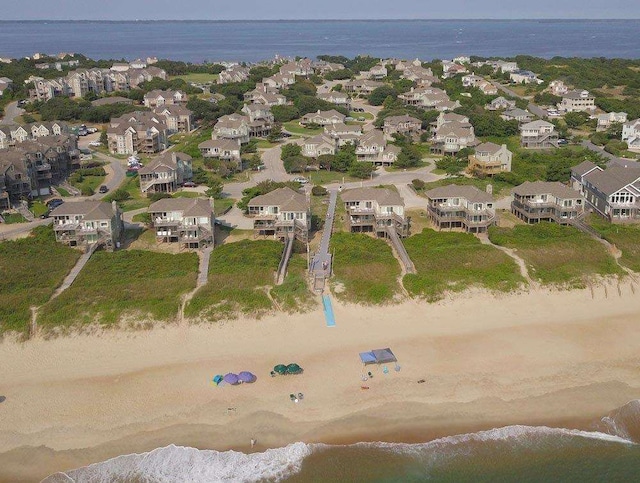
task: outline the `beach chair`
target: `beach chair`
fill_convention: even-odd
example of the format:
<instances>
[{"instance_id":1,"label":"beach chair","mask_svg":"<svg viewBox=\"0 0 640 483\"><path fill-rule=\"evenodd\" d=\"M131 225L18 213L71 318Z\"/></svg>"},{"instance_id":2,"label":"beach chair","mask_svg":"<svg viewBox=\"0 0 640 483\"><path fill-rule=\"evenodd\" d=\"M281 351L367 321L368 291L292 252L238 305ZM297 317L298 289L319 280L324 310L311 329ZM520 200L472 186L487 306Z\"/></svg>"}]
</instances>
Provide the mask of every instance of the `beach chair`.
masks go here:
<instances>
[{"instance_id":1,"label":"beach chair","mask_svg":"<svg viewBox=\"0 0 640 483\"><path fill-rule=\"evenodd\" d=\"M394 370L397 372L400 372L401 368L401 366L400 365L396 363L395 366Z\"/></svg>"},{"instance_id":2,"label":"beach chair","mask_svg":"<svg viewBox=\"0 0 640 483\"><path fill-rule=\"evenodd\" d=\"M290 399L291 401L295 401L296 399L296 395L292 393L291 395L290 393Z\"/></svg>"},{"instance_id":3,"label":"beach chair","mask_svg":"<svg viewBox=\"0 0 640 483\"><path fill-rule=\"evenodd\" d=\"M298 399L301 400L305 397L304 396L303 393L298 393Z\"/></svg>"},{"instance_id":4,"label":"beach chair","mask_svg":"<svg viewBox=\"0 0 640 483\"><path fill-rule=\"evenodd\" d=\"M389 371L387 366L383 366L383 372L384 374L388 374Z\"/></svg>"}]
</instances>

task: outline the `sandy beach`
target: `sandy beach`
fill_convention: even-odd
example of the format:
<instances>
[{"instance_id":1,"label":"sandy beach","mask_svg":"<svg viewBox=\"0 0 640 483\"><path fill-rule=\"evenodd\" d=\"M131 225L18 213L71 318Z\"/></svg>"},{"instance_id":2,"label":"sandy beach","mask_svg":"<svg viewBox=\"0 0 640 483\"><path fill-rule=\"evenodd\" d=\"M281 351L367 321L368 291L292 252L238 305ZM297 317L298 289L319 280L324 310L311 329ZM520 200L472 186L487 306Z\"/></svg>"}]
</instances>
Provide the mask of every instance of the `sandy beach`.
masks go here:
<instances>
[{"instance_id":1,"label":"sandy beach","mask_svg":"<svg viewBox=\"0 0 640 483\"><path fill-rule=\"evenodd\" d=\"M23 343L7 340L0 343L0 395L7 398L0 406L0 482L35 481L57 471L67 470L128 453L139 453L172 444L222 450L235 449L248 451L251 438L258 440L254 452L298 441L340 443L381 440L410 442L427 440L433 437L512 424L543 425L594 429L594 421L640 395L640 294L635 295L627 284L619 295L614 286L594 290L560 291L537 290L521 294L495 295L480 291L459 295L434 305L408 301L401 305L373 308L335 304L336 327L328 328L321 310L295 315L278 314L258 320L242 319L215 325L172 326L145 331L115 331L45 340L39 338ZM390 346L400 361L400 372L368 366L375 376L364 383L358 352ZM258 376L256 384L218 388L210 382L213 375L250 370ZM275 364L297 362L305 369L303 375L271 378L268 373ZM304 399L297 404L289 401L289 393L304 393Z\"/></svg>"}]
</instances>

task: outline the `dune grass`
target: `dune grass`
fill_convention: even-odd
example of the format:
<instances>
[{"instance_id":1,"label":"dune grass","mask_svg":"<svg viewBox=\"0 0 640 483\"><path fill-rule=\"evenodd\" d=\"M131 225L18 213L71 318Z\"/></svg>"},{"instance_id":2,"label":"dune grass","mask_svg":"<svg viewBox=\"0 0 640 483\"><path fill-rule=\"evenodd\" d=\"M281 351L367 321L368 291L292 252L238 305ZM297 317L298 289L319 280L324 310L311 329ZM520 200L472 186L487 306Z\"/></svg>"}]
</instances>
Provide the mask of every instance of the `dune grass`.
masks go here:
<instances>
[{"instance_id":1,"label":"dune grass","mask_svg":"<svg viewBox=\"0 0 640 483\"><path fill-rule=\"evenodd\" d=\"M416 268L417 273L404 275L403 283L407 291L413 295L423 297L429 301L440 300L446 292L459 292L472 287L480 287L497 291L510 291L519 287L524 281L515 262L505 254L491 246L483 245L474 235L457 232L437 232L431 229L425 229L421 232L404 240L405 247Z\"/></svg>"},{"instance_id":2,"label":"dune grass","mask_svg":"<svg viewBox=\"0 0 640 483\"><path fill-rule=\"evenodd\" d=\"M306 281L307 275L307 263L306 254L293 254L289 262L287 273L283 284L275 287L271 290L271 294L274 299L283 310L289 312L294 312L306 309L312 304L313 298Z\"/></svg>"},{"instance_id":3,"label":"dune grass","mask_svg":"<svg viewBox=\"0 0 640 483\"><path fill-rule=\"evenodd\" d=\"M271 240L243 240L238 242L223 245L215 249L211 254L208 280L207 284L195 293L185 310L185 316L211 321L232 318L239 313L259 316L274 308L267 291L274 285L274 275L279 263L283 248L282 243Z\"/></svg>"},{"instance_id":4,"label":"dune grass","mask_svg":"<svg viewBox=\"0 0 640 483\"><path fill-rule=\"evenodd\" d=\"M333 286L336 296L340 299L350 302L365 304L382 304L392 302L395 296L400 293L398 278L401 272L399 262L394 258L391 248L385 241L361 234L343 233L334 233L331 240L331 250L335 257L333 264L334 275Z\"/></svg>"},{"instance_id":5,"label":"dune grass","mask_svg":"<svg viewBox=\"0 0 640 483\"><path fill-rule=\"evenodd\" d=\"M80 256L80 252L56 242L51 227L39 227L34 229L30 237L14 241L7 241L0 243L0 334L9 331L26 332L31 318L30 306L39 306L46 303Z\"/></svg>"},{"instance_id":6,"label":"dune grass","mask_svg":"<svg viewBox=\"0 0 640 483\"><path fill-rule=\"evenodd\" d=\"M196 253L185 253L176 255L137 250L110 253L98 251L93 255L72 286L58 297L47 304L40 310L39 325L48 328L59 326L69 327L97 322L106 326L117 324L129 316L139 319L152 319L158 321L170 321L175 319L179 311L182 295L195 288L198 266L198 259Z\"/></svg>"},{"instance_id":7,"label":"dune grass","mask_svg":"<svg viewBox=\"0 0 640 483\"><path fill-rule=\"evenodd\" d=\"M613 224L594 214L588 218L588 224L598 231L605 239L616 246L621 252L620 263L632 270L640 273L640 225L625 225Z\"/></svg>"},{"instance_id":8,"label":"dune grass","mask_svg":"<svg viewBox=\"0 0 640 483\"><path fill-rule=\"evenodd\" d=\"M544 284L563 285L574 287L584 287L589 278L595 275L619 275L624 273L604 246L589 236L572 227L543 222L535 225L519 225L512 228L504 228L492 227L489 233L490 239L494 244L516 249L518 255L526 261L532 278Z\"/></svg>"}]
</instances>

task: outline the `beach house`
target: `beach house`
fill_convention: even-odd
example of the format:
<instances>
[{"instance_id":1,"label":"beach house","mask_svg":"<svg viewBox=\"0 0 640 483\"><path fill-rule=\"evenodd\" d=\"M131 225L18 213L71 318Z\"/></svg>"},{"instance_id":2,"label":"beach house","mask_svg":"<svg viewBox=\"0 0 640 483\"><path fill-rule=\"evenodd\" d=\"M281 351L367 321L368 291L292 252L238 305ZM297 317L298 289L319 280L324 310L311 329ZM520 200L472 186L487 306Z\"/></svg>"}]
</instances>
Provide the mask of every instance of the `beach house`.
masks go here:
<instances>
[{"instance_id":1,"label":"beach house","mask_svg":"<svg viewBox=\"0 0 640 483\"><path fill-rule=\"evenodd\" d=\"M320 99L333 104L339 107L342 107L348 110L352 109L351 108L351 99L347 93L337 92L334 91L326 93L318 93L317 96Z\"/></svg>"},{"instance_id":2,"label":"beach house","mask_svg":"<svg viewBox=\"0 0 640 483\"><path fill-rule=\"evenodd\" d=\"M179 243L181 248L192 249L197 249L214 245L214 225L215 221L211 201L206 198L165 198L151 204L148 209L152 225L158 242L169 243Z\"/></svg>"},{"instance_id":3,"label":"beach house","mask_svg":"<svg viewBox=\"0 0 640 483\"><path fill-rule=\"evenodd\" d=\"M188 97L183 91L179 90L175 91L171 90L152 90L144 95L143 99L145 107L153 109L154 108L169 105L186 104Z\"/></svg>"},{"instance_id":4,"label":"beach house","mask_svg":"<svg viewBox=\"0 0 640 483\"><path fill-rule=\"evenodd\" d=\"M383 132L388 139L392 139L393 134L399 134L413 138L418 138L422 131L422 121L414 117L407 115L400 116L391 116L384 119Z\"/></svg>"},{"instance_id":5,"label":"beach house","mask_svg":"<svg viewBox=\"0 0 640 483\"><path fill-rule=\"evenodd\" d=\"M595 97L586 90L570 90L562 96L562 100L558 105L558 109L563 112L591 112L596 109L595 102Z\"/></svg>"},{"instance_id":6,"label":"beach house","mask_svg":"<svg viewBox=\"0 0 640 483\"><path fill-rule=\"evenodd\" d=\"M197 146L204 158L215 158L227 161L233 161L239 168L241 163L241 150L240 145L237 141L228 139L213 139L202 142Z\"/></svg>"},{"instance_id":7,"label":"beach house","mask_svg":"<svg viewBox=\"0 0 640 483\"><path fill-rule=\"evenodd\" d=\"M626 142L628 146L628 150L634 152L640 152L640 119L636 119L629 122L623 124L621 137L622 141Z\"/></svg>"},{"instance_id":8,"label":"beach house","mask_svg":"<svg viewBox=\"0 0 640 483\"><path fill-rule=\"evenodd\" d=\"M344 83L344 90L349 93L354 93L362 95L367 96L377 88L386 85L382 82L369 80L367 79L355 79L357 80L348 81Z\"/></svg>"},{"instance_id":9,"label":"beach house","mask_svg":"<svg viewBox=\"0 0 640 483\"><path fill-rule=\"evenodd\" d=\"M558 135L553 124L549 122L541 120L537 120L521 125L520 128L520 142L522 147L529 149L541 149L558 148Z\"/></svg>"},{"instance_id":10,"label":"beach house","mask_svg":"<svg viewBox=\"0 0 640 483\"><path fill-rule=\"evenodd\" d=\"M311 223L310 204L306 196L288 187L283 187L251 199L248 204L248 216L254 219L254 236L270 236L280 239L291 237L307 243Z\"/></svg>"},{"instance_id":11,"label":"beach house","mask_svg":"<svg viewBox=\"0 0 640 483\"><path fill-rule=\"evenodd\" d=\"M374 129L361 136L355 151L356 155L358 161L370 162L377 166L387 166L392 164L396 161L401 149L393 145L388 145L383 132L377 129Z\"/></svg>"},{"instance_id":12,"label":"beach house","mask_svg":"<svg viewBox=\"0 0 640 483\"><path fill-rule=\"evenodd\" d=\"M212 133L212 139L224 139L236 141L239 144L245 144L249 142L251 129L250 128L250 119L246 116L235 114L220 116L214 127Z\"/></svg>"},{"instance_id":13,"label":"beach house","mask_svg":"<svg viewBox=\"0 0 640 483\"><path fill-rule=\"evenodd\" d=\"M461 229L469 233L483 233L487 231L489 226L494 225L497 221L493 198L489 193L480 190L474 186L464 185L447 185L430 190L425 193L428 204L428 215L433 224L439 229Z\"/></svg>"},{"instance_id":14,"label":"beach house","mask_svg":"<svg viewBox=\"0 0 640 483\"><path fill-rule=\"evenodd\" d=\"M511 212L519 218L529 224L537 223L541 221L550 221L565 225L570 224L581 218L584 213L584 197L578 192L558 182L546 182L540 181L532 182L528 181L512 189L513 199L511 206Z\"/></svg>"},{"instance_id":15,"label":"beach house","mask_svg":"<svg viewBox=\"0 0 640 483\"><path fill-rule=\"evenodd\" d=\"M385 237L389 236L389 230L393 230L401 237L409 236L410 219L405 216L404 202L396 190L388 188L378 188L364 187L345 191L340 195L347 213L347 222L350 232L374 233L378 236Z\"/></svg>"},{"instance_id":16,"label":"beach house","mask_svg":"<svg viewBox=\"0 0 640 483\"><path fill-rule=\"evenodd\" d=\"M536 74L530 71L526 70L516 70L509 73L511 82L518 84L528 84L532 83L539 84L543 83L543 80L539 79Z\"/></svg>"},{"instance_id":17,"label":"beach house","mask_svg":"<svg viewBox=\"0 0 640 483\"><path fill-rule=\"evenodd\" d=\"M336 123L324 127L324 132L337 141L338 146L343 146L347 144L352 144L356 145L362 135L362 126L358 124L350 125L343 123Z\"/></svg>"},{"instance_id":18,"label":"beach house","mask_svg":"<svg viewBox=\"0 0 640 483\"><path fill-rule=\"evenodd\" d=\"M167 126L164 117L151 112L136 111L111 120L110 125L107 129L108 146L111 153L121 154L125 155L139 153L152 154L157 153L167 148Z\"/></svg>"},{"instance_id":19,"label":"beach house","mask_svg":"<svg viewBox=\"0 0 640 483\"><path fill-rule=\"evenodd\" d=\"M305 139L302 148L302 152L303 156L314 158L324 155L335 155L337 148L337 140L325 133L313 137Z\"/></svg>"},{"instance_id":20,"label":"beach house","mask_svg":"<svg viewBox=\"0 0 640 483\"><path fill-rule=\"evenodd\" d=\"M511 120L515 120L522 124L530 122L535 118L532 114L525 110L517 108L507 109L499 116L503 119L508 121Z\"/></svg>"},{"instance_id":21,"label":"beach house","mask_svg":"<svg viewBox=\"0 0 640 483\"><path fill-rule=\"evenodd\" d=\"M623 124L627 122L627 112L610 112L596 115L597 124L596 125L596 131L600 132L605 131L614 124L618 123Z\"/></svg>"},{"instance_id":22,"label":"beach house","mask_svg":"<svg viewBox=\"0 0 640 483\"><path fill-rule=\"evenodd\" d=\"M307 114L302 117L299 123L304 126L311 124L313 124L321 126L325 126L338 123L344 123L346 116L343 114L333 109L326 111L317 110L319 111Z\"/></svg>"},{"instance_id":23,"label":"beach house","mask_svg":"<svg viewBox=\"0 0 640 483\"><path fill-rule=\"evenodd\" d=\"M589 161L585 161L571 170L571 180L574 187L579 189L586 199L587 206L598 214L612 223L628 223L640 221L640 167L631 166L627 167L619 166L611 166L604 170Z\"/></svg>"},{"instance_id":24,"label":"beach house","mask_svg":"<svg viewBox=\"0 0 640 483\"><path fill-rule=\"evenodd\" d=\"M469 159L468 172L476 176L492 176L499 173L511 171L512 157L512 152L507 148L506 144L499 145L491 142L486 142L476 146L474 154L469 155Z\"/></svg>"},{"instance_id":25,"label":"beach house","mask_svg":"<svg viewBox=\"0 0 640 483\"><path fill-rule=\"evenodd\" d=\"M93 245L102 245L111 250L118 248L124 229L122 215L115 201L110 204L105 202L93 200L67 202L55 208L51 213L55 237L58 242L71 246L88 249Z\"/></svg>"},{"instance_id":26,"label":"beach house","mask_svg":"<svg viewBox=\"0 0 640 483\"><path fill-rule=\"evenodd\" d=\"M146 194L155 193L174 193L185 181L189 181L193 176L191 156L184 153L171 151L159 156L138 170L139 180L141 192Z\"/></svg>"},{"instance_id":27,"label":"beach house","mask_svg":"<svg viewBox=\"0 0 640 483\"><path fill-rule=\"evenodd\" d=\"M485 107L485 109L492 111L507 109L511 109L515 108L516 104L515 100L508 100L501 96L494 99L488 104Z\"/></svg>"},{"instance_id":28,"label":"beach house","mask_svg":"<svg viewBox=\"0 0 640 483\"><path fill-rule=\"evenodd\" d=\"M154 111L158 116L162 116L164 118L167 128L168 134L173 134L178 132L187 133L192 130L193 120L193 112L183 105L177 104L168 104L156 108Z\"/></svg>"}]
</instances>

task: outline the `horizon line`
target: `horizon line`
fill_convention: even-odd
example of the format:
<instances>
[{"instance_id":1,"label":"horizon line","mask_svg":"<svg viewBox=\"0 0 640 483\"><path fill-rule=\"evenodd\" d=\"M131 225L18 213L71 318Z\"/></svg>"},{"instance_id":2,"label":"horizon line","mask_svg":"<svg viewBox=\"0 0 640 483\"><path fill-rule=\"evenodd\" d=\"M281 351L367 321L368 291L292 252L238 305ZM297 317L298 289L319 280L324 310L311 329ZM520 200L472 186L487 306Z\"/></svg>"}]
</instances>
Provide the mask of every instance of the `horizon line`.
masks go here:
<instances>
[{"instance_id":1,"label":"horizon line","mask_svg":"<svg viewBox=\"0 0 640 483\"><path fill-rule=\"evenodd\" d=\"M240 18L234 19L101 19L97 18L93 19L1 19L0 23L19 22L110 22L126 23L147 22L190 22L197 23L220 22L274 22L352 22L356 21L365 22L435 21L433 22L446 21L549 21L553 22L574 21L639 21L640 17L630 18L576 17L568 18L546 17L512 18L476 17L472 18L455 18L357 18L341 19L323 18L319 19L307 18L249 19L244 19Z\"/></svg>"}]
</instances>

